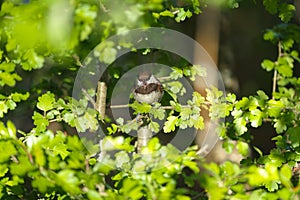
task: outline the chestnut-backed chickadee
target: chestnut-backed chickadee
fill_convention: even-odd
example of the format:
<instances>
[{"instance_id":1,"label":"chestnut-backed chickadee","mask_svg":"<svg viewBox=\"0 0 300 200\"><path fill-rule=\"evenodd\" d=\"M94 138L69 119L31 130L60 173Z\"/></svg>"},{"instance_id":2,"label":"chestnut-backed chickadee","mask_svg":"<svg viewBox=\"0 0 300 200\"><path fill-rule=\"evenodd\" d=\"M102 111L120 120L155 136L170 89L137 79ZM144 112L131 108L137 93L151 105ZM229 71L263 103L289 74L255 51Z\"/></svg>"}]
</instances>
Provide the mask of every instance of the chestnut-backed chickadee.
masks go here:
<instances>
[{"instance_id":1,"label":"chestnut-backed chickadee","mask_svg":"<svg viewBox=\"0 0 300 200\"><path fill-rule=\"evenodd\" d=\"M144 71L139 73L133 92L134 97L138 102L142 103L144 102L150 104L160 101L161 98L163 94L163 88L161 82L151 73L147 71Z\"/></svg>"}]
</instances>

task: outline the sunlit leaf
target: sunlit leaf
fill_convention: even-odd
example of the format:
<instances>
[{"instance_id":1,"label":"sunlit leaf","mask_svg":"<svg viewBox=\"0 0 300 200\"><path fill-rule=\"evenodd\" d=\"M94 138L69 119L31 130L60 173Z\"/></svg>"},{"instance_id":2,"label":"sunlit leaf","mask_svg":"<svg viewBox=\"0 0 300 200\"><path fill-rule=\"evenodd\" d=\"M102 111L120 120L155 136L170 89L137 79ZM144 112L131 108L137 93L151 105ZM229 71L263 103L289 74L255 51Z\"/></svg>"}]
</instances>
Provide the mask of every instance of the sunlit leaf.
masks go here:
<instances>
[{"instance_id":1,"label":"sunlit leaf","mask_svg":"<svg viewBox=\"0 0 300 200\"><path fill-rule=\"evenodd\" d=\"M44 111L48 111L54 108L54 106L55 98L53 93L48 92L44 94L38 98L38 101L37 106L40 110Z\"/></svg>"},{"instance_id":2,"label":"sunlit leaf","mask_svg":"<svg viewBox=\"0 0 300 200\"><path fill-rule=\"evenodd\" d=\"M178 117L172 116L170 116L166 119L168 120L164 123L164 127L163 129L165 133L168 133L175 130L175 127L178 120Z\"/></svg>"}]
</instances>

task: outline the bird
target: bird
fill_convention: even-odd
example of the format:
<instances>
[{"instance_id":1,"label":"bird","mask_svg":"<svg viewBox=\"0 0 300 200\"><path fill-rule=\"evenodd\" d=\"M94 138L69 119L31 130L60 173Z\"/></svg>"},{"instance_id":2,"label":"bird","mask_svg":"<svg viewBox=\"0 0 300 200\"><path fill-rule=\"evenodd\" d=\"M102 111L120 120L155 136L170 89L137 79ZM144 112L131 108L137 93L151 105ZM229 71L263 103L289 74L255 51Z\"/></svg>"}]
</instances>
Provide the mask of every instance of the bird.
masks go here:
<instances>
[{"instance_id":1,"label":"bird","mask_svg":"<svg viewBox=\"0 0 300 200\"><path fill-rule=\"evenodd\" d=\"M134 88L133 93L134 99L141 103L153 104L160 101L164 93L162 84L161 83L151 72L147 71L143 71L138 74Z\"/></svg>"}]
</instances>

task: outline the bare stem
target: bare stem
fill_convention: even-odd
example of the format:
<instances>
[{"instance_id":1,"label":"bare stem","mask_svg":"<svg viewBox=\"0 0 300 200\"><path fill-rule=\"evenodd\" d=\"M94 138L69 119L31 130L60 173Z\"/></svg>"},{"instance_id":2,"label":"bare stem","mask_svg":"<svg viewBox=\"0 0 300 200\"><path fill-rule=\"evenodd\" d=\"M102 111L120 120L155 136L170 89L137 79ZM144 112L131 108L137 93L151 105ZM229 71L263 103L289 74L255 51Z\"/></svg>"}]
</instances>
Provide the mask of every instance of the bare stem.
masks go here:
<instances>
[{"instance_id":1,"label":"bare stem","mask_svg":"<svg viewBox=\"0 0 300 200\"><path fill-rule=\"evenodd\" d=\"M110 105L110 108L113 109L119 109L131 107L127 104L122 104L124 105ZM158 108L160 108L166 110L171 110L175 108L172 106L162 106ZM181 105L181 107L192 107L189 105Z\"/></svg>"},{"instance_id":2,"label":"bare stem","mask_svg":"<svg viewBox=\"0 0 300 200\"><path fill-rule=\"evenodd\" d=\"M272 99L274 99L274 94L276 91L277 76L277 71L278 70L274 69L273 82L272 95Z\"/></svg>"},{"instance_id":3,"label":"bare stem","mask_svg":"<svg viewBox=\"0 0 300 200\"><path fill-rule=\"evenodd\" d=\"M83 87L82 90L82 91L84 94L92 104L95 109L96 107L96 102L95 101L88 93Z\"/></svg>"},{"instance_id":4,"label":"bare stem","mask_svg":"<svg viewBox=\"0 0 300 200\"><path fill-rule=\"evenodd\" d=\"M171 78L171 76L166 76L162 77L156 77L161 81L172 79Z\"/></svg>"},{"instance_id":5,"label":"bare stem","mask_svg":"<svg viewBox=\"0 0 300 200\"><path fill-rule=\"evenodd\" d=\"M275 91L276 93L277 78L277 70L275 67L274 71L273 80L272 95L272 99L276 98L274 96ZM280 43L279 41L278 46L278 55L277 64L279 59L281 56L282 58L282 56L281 41Z\"/></svg>"},{"instance_id":6,"label":"bare stem","mask_svg":"<svg viewBox=\"0 0 300 200\"><path fill-rule=\"evenodd\" d=\"M130 106L127 104L123 104L125 105L112 105L108 106L112 109L116 109L127 108Z\"/></svg>"}]
</instances>

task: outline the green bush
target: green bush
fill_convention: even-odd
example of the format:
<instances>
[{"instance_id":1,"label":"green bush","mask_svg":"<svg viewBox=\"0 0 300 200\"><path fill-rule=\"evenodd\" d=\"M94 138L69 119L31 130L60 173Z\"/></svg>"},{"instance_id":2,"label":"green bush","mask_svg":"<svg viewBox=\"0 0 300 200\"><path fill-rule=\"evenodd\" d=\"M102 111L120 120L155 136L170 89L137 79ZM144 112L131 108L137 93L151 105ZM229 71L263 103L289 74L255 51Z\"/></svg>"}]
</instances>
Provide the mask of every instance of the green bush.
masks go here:
<instances>
[{"instance_id":1,"label":"green bush","mask_svg":"<svg viewBox=\"0 0 300 200\"><path fill-rule=\"evenodd\" d=\"M271 42L278 51L277 58L263 60L261 66L267 71L273 72L273 90L270 96L260 89L255 95L236 99L235 94L224 94L215 88L207 89L205 98L195 91L185 107L175 100L182 92L183 87L177 80L181 77L192 77L198 73L184 61L178 62L171 75L173 82L168 86L171 99L168 103L169 111L159 104L153 105L141 104L134 102L129 105L135 114L148 114L157 119L168 118L162 127L150 117L147 122L153 132L158 132L161 127L165 133L189 127L203 129L205 124L199 110L208 110L212 120L228 118L218 129L220 136L224 141L223 147L230 153L236 141L238 152L245 157L239 165L228 161L220 165L205 162L205 158L199 157L198 146L192 146L181 152L172 145L162 145L155 136L140 153L135 153L134 139L125 134L138 128L138 123L128 123L121 119L112 122L100 116L97 110L89 107L90 98L95 96L95 91L84 91L88 94L79 100L72 99L71 94L76 72L83 67L82 61L91 50L100 42L117 33L121 33L139 27L164 26L171 19L180 22L201 12L202 1L183 1L179 3L172 1L151 0L135 1L86 1L82 0L68 1L30 1L26 3L16 0L8 0L1 4L0 19L0 85L1 89L0 104L0 199L177 199L298 199L300 194L299 173L300 149L300 78L295 76L295 63L299 63L300 26L292 22L296 9L294 5L280 0L273 1L267 0L263 1L266 10L271 14L278 16L281 22L264 33L264 39ZM256 147L260 157L253 159L248 157L250 137L249 127L258 128L266 123L272 124L277 134L272 140L276 141L276 147L266 156ZM107 124L107 136L100 142L103 154L97 155L100 146L71 134L71 127L75 127L78 132L94 132L103 126L103 123ZM17 130L9 115L13 110L25 113L29 112L34 125L28 130ZM108 73L113 81L123 73L123 69L113 68ZM104 61L110 62L115 51L106 49ZM238 3L234 1L222 1L223 6L238 8ZM51 123L63 124L57 132L48 128ZM32 79L31 85L22 87L18 83L28 79ZM109 152L117 152L111 157ZM46 77L43 81L40 74ZM110 93L112 88L107 88ZM127 8L125 12L121 8Z\"/></svg>"}]
</instances>

